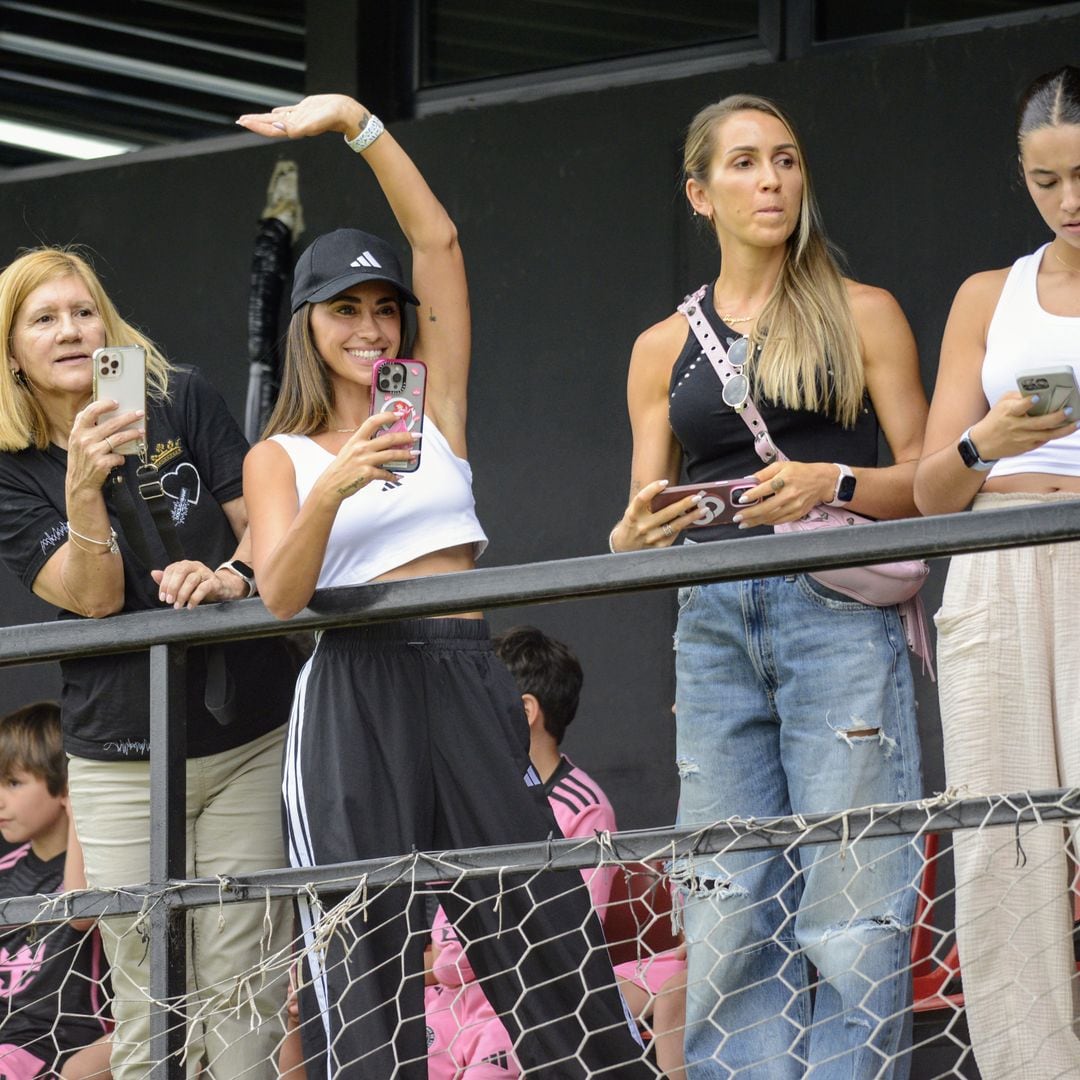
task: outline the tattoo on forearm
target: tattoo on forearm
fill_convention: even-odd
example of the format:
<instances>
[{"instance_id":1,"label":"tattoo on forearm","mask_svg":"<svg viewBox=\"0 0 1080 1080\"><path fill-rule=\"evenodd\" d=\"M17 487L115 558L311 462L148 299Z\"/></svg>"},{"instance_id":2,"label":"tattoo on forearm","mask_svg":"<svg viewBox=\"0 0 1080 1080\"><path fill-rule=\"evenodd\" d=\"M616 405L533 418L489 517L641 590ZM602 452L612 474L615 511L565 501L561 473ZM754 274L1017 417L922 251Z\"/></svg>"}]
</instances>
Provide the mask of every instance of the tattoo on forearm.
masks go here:
<instances>
[{"instance_id":1,"label":"tattoo on forearm","mask_svg":"<svg viewBox=\"0 0 1080 1080\"><path fill-rule=\"evenodd\" d=\"M438 320L437 319L433 309L429 307L429 314L428 318L430 322L434 322Z\"/></svg>"},{"instance_id":2,"label":"tattoo on forearm","mask_svg":"<svg viewBox=\"0 0 1080 1080\"><path fill-rule=\"evenodd\" d=\"M346 497L354 493L362 487L366 482L364 478L357 478L357 479L336 489L337 493L343 497Z\"/></svg>"}]
</instances>

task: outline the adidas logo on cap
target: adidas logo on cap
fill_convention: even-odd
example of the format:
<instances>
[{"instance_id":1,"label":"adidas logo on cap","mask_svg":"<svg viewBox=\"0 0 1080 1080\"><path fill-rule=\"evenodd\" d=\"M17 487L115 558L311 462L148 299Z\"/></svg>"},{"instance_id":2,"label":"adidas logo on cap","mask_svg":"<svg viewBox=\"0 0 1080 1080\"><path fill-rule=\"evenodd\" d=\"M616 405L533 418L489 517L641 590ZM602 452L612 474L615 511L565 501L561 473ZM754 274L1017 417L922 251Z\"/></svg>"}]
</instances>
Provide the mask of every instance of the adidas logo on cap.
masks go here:
<instances>
[{"instance_id":1,"label":"adidas logo on cap","mask_svg":"<svg viewBox=\"0 0 1080 1080\"><path fill-rule=\"evenodd\" d=\"M355 259L351 261L349 265L355 267L382 268L382 264L372 255L370 251L365 250L362 254Z\"/></svg>"}]
</instances>

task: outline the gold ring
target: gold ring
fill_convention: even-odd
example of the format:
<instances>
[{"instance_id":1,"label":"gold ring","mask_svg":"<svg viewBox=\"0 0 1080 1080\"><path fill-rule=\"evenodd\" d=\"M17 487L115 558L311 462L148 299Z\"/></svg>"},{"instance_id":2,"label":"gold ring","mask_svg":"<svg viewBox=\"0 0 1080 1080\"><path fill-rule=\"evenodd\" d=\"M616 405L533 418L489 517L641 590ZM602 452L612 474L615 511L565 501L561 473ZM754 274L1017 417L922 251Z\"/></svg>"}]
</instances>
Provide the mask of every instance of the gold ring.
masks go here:
<instances>
[{"instance_id":1,"label":"gold ring","mask_svg":"<svg viewBox=\"0 0 1080 1080\"><path fill-rule=\"evenodd\" d=\"M771 489L775 492L778 492L784 488L786 482L779 476L773 479L770 484Z\"/></svg>"},{"instance_id":2,"label":"gold ring","mask_svg":"<svg viewBox=\"0 0 1080 1080\"><path fill-rule=\"evenodd\" d=\"M104 441L106 444L110 453L116 453L112 445L109 437L105 437Z\"/></svg>"}]
</instances>

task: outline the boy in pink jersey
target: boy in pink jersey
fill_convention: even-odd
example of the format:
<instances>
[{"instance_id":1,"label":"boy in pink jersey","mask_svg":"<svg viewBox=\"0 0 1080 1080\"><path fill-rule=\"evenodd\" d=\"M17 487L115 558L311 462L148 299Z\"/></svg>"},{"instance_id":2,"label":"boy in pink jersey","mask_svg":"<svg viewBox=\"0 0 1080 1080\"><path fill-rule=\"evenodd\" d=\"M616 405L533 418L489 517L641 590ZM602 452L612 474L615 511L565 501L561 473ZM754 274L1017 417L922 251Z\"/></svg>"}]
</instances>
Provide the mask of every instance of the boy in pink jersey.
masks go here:
<instances>
[{"instance_id":1,"label":"boy in pink jersey","mask_svg":"<svg viewBox=\"0 0 1080 1080\"><path fill-rule=\"evenodd\" d=\"M68 923L0 927L0 1076L6 1080L32 1080L69 1074L66 1067L74 1054L103 1036L108 1026L102 983L105 971L97 930L80 931ZM67 759L62 749L59 706L43 701L20 709L0 719L0 835L15 847L0 859L0 899L59 892L63 885L68 832Z\"/></svg>"},{"instance_id":2,"label":"boy in pink jersey","mask_svg":"<svg viewBox=\"0 0 1080 1080\"><path fill-rule=\"evenodd\" d=\"M494 640L495 650L517 681L530 729L529 756L565 838L588 837L617 829L613 808L600 786L558 749L577 709L583 675L580 663L567 647L531 626L513 628ZM430 1080L454 1080L467 1067L469 1080L504 1080L521 1076L508 1034L477 983L461 941L440 906L432 928L432 983L426 990ZM682 1012L685 953L683 949L615 966L615 975L632 1014L644 1020L656 1004L665 1014L663 1024L657 1015L656 1030L665 1034L663 1052L657 1038L658 1063L668 1076L681 1075ZM599 917L604 919L616 866L582 869Z\"/></svg>"}]
</instances>

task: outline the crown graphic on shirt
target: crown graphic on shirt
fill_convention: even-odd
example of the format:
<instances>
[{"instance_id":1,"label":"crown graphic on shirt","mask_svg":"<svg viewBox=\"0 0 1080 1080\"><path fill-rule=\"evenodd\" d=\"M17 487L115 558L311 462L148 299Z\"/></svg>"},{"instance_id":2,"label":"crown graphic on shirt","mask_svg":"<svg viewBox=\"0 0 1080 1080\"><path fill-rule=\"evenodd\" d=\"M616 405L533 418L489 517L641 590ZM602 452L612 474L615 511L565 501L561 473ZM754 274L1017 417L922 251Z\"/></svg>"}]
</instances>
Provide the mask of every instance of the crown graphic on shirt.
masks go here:
<instances>
[{"instance_id":1,"label":"crown graphic on shirt","mask_svg":"<svg viewBox=\"0 0 1080 1080\"><path fill-rule=\"evenodd\" d=\"M181 440L178 436L163 442L156 443L151 458L151 462L155 467L159 468L180 455L183 449Z\"/></svg>"}]
</instances>

